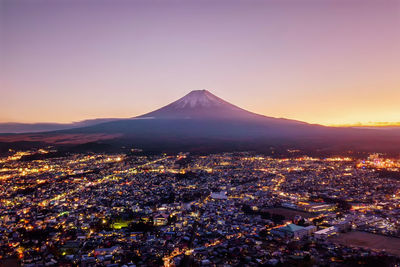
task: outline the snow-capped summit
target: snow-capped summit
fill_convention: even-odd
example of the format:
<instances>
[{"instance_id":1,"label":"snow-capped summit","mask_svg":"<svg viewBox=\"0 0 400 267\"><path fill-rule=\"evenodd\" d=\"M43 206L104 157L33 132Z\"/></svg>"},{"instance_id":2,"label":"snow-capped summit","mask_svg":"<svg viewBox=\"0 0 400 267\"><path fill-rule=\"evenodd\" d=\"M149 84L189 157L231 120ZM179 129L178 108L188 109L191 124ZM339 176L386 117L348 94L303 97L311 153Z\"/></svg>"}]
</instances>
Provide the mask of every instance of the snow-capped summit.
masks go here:
<instances>
[{"instance_id":1,"label":"snow-capped summit","mask_svg":"<svg viewBox=\"0 0 400 267\"><path fill-rule=\"evenodd\" d=\"M170 104L152 112L139 116L139 118L173 118L180 119L184 118L186 119L193 118L197 119L208 118L231 118L247 116L254 116L254 114L238 107L216 96L207 90L194 90L183 97Z\"/></svg>"},{"instance_id":2,"label":"snow-capped summit","mask_svg":"<svg viewBox=\"0 0 400 267\"><path fill-rule=\"evenodd\" d=\"M207 90L203 89L204 90L196 90L192 91L183 97L176 101L171 104L170 106L177 109L185 108L208 107L215 107L227 105L232 105L220 98L214 95Z\"/></svg>"}]
</instances>

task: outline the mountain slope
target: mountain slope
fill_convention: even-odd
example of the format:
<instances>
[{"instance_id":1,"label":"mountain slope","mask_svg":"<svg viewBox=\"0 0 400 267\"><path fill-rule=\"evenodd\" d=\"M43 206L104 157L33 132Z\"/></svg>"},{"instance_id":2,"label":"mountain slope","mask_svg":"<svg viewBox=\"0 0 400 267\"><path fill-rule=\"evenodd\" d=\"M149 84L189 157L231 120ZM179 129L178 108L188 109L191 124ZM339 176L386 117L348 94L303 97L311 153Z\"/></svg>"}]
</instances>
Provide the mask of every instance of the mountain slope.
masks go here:
<instances>
[{"instance_id":1,"label":"mountain slope","mask_svg":"<svg viewBox=\"0 0 400 267\"><path fill-rule=\"evenodd\" d=\"M229 103L205 90L193 91L172 103L152 112L131 119L117 120L84 127L37 134L31 134L7 136L0 137L0 142L32 140L36 142L44 142L64 145L80 143L99 141L117 147L138 147L146 150L161 151L200 151L204 152L218 150L260 150L273 146L277 147L317 149L328 150L344 150L393 151L400 150L400 131L384 131L368 129L337 128L314 125L292 120L269 117L250 112Z\"/></svg>"},{"instance_id":2,"label":"mountain slope","mask_svg":"<svg viewBox=\"0 0 400 267\"><path fill-rule=\"evenodd\" d=\"M292 124L306 124L306 123L298 121L279 118L268 117L266 116L250 112L228 102L218 97L206 90L194 90L183 97L172 103L149 113L136 117L137 118L168 119L183 119L206 120L218 120L222 119L227 120L240 120L255 121L273 123L284 124L288 123Z\"/></svg>"},{"instance_id":3,"label":"mountain slope","mask_svg":"<svg viewBox=\"0 0 400 267\"><path fill-rule=\"evenodd\" d=\"M226 118L240 116L251 116L251 113L227 102L205 90L195 90L174 102L155 111L139 116L139 118L152 118L163 119L167 118L180 119L219 118Z\"/></svg>"}]
</instances>

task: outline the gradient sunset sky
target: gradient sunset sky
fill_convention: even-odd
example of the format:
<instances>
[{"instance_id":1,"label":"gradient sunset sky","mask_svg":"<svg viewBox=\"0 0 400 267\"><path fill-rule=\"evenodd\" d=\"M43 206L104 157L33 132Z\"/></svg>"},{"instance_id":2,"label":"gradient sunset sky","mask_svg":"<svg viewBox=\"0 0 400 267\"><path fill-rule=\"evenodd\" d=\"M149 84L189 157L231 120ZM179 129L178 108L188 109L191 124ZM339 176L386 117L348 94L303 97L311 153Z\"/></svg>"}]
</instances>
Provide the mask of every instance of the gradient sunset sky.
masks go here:
<instances>
[{"instance_id":1,"label":"gradient sunset sky","mask_svg":"<svg viewBox=\"0 0 400 267\"><path fill-rule=\"evenodd\" d=\"M400 122L400 0L312 0L267 0L263 1L227 0L138 1L118 0L24 0L0 0L0 122L69 122L93 118L130 117L146 113L169 103L196 89L207 89L218 96L245 109L269 116L282 117L329 125L377 122Z\"/></svg>"}]
</instances>

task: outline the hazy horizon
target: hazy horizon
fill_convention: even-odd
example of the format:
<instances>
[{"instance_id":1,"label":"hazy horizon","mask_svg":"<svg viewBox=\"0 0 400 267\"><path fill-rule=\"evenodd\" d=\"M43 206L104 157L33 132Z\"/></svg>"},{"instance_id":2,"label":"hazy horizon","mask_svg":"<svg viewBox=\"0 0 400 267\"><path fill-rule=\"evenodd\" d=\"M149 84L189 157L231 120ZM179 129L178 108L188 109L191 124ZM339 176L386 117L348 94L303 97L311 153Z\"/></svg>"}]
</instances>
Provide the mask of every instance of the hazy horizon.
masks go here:
<instances>
[{"instance_id":1,"label":"hazy horizon","mask_svg":"<svg viewBox=\"0 0 400 267\"><path fill-rule=\"evenodd\" d=\"M0 89L3 96L0 100L0 122L20 122L25 123L46 122L65 123L97 118L129 118L155 110L176 100L192 90L205 89L229 102L247 110L268 116L286 118L326 125L365 125L398 124L400 116L400 75L400 1L329 1L323 1L212 1L90 1L48 1L4 0L0 5Z\"/></svg>"},{"instance_id":2,"label":"hazy horizon","mask_svg":"<svg viewBox=\"0 0 400 267\"><path fill-rule=\"evenodd\" d=\"M100 121L97 123L101 123L105 120L110 119L110 120L117 119L130 119L139 116L143 115L149 112L144 112L144 113L132 116L126 117L118 117L120 118L112 117L106 117L102 118L98 117L92 118L84 118L80 120L73 121L59 122L46 121L40 122L18 122L12 121L4 122L0 122L0 124L12 126L11 125L15 124L38 125L44 125L49 124L47 125L57 124L61 125L76 124L76 127L80 125L84 126L85 124L80 123L94 121ZM400 121L396 122L397 121L389 122L375 122L369 121L367 122L361 122L337 124L326 124L314 123L317 124L335 127L400 127ZM166 103L163 107L172 103ZM268 116L268 114L260 114L263 115ZM280 116L276 118L281 118ZM157 110L158 108L154 109ZM179 99L174 99L177 100ZM235 103L230 103L233 104Z\"/></svg>"}]
</instances>

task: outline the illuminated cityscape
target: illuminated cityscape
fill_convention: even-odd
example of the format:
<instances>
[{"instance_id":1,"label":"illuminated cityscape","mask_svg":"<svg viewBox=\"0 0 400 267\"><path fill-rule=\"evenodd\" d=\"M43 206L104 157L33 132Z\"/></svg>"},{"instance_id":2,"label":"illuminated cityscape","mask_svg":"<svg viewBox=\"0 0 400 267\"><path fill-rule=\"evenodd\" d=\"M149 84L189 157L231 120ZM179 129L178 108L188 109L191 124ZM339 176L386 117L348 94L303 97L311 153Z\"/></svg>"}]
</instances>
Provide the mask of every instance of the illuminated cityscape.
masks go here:
<instances>
[{"instance_id":1,"label":"illuminated cityscape","mask_svg":"<svg viewBox=\"0 0 400 267\"><path fill-rule=\"evenodd\" d=\"M354 159L347 157L317 158L305 156L281 158L243 152L237 153L211 154L204 156L186 153L157 155L113 154L96 154L90 153L62 155L53 149L46 149L12 152L1 160L0 258L4 264L30 266L210 266L274 265L296 266L300 264L312 265L353 264L357 262L382 262L389 266L400 263L400 180L381 175L380 170L398 168L398 161L374 154L364 159Z\"/></svg>"}]
</instances>

